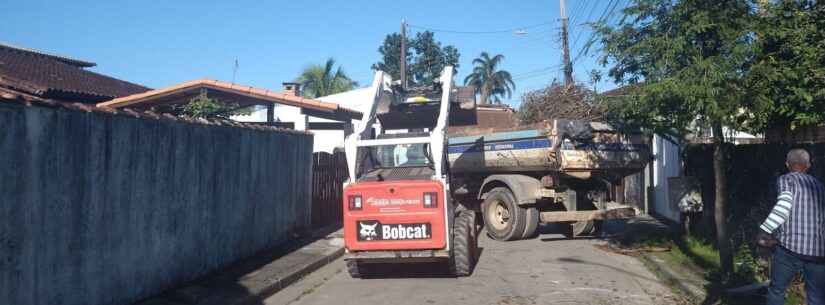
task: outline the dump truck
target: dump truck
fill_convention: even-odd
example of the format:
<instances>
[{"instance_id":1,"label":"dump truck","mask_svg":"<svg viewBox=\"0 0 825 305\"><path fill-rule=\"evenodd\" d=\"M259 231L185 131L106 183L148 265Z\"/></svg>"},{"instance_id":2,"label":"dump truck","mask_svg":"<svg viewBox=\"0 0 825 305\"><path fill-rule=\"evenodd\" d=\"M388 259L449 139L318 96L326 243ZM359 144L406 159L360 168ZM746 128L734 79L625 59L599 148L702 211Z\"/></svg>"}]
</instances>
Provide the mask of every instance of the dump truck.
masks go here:
<instances>
[{"instance_id":1,"label":"dump truck","mask_svg":"<svg viewBox=\"0 0 825 305\"><path fill-rule=\"evenodd\" d=\"M635 215L635 208L625 206L609 205L611 186L620 185L624 177L642 171L651 158L647 137L637 130L619 131L605 123L568 120L551 120L532 125L506 129L471 129L449 134L448 158L454 199L466 208L479 212L489 235L496 240L513 240L533 236L539 223L555 223L563 235L570 237L595 233L600 230L603 219L626 218Z\"/></svg>"},{"instance_id":2,"label":"dump truck","mask_svg":"<svg viewBox=\"0 0 825 305\"><path fill-rule=\"evenodd\" d=\"M453 87L453 67L447 67L431 85L409 88L380 71L376 72L371 88L374 93L374 101L355 130L345 141L349 179L344 183L343 218L347 268L352 277L367 277L373 263L443 262L454 276L470 276L476 259L478 226L477 220L481 220L489 236L496 240L509 241L533 236L540 223L555 223L566 236L590 234L597 231L602 220L634 216L633 208L608 206L608 185L619 183L622 177L640 171L651 156L644 137L639 132L619 132L607 124L565 120L554 120L534 125L505 129L462 128L460 132L450 133L449 126L472 124L475 119L475 102L455 97L462 92Z\"/></svg>"}]
</instances>

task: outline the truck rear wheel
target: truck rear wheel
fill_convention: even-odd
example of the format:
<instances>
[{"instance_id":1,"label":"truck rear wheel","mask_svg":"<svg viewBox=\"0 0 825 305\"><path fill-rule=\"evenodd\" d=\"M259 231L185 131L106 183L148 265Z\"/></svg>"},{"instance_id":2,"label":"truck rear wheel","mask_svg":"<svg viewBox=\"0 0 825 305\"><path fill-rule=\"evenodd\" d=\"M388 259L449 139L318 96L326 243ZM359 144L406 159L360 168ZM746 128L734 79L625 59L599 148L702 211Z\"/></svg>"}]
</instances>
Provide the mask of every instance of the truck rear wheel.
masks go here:
<instances>
[{"instance_id":1,"label":"truck rear wheel","mask_svg":"<svg viewBox=\"0 0 825 305\"><path fill-rule=\"evenodd\" d=\"M358 260L353 259L351 260L347 260L346 262L347 268L349 273L352 278L363 278L367 276L367 270L366 266L363 262L359 262Z\"/></svg>"},{"instance_id":2,"label":"truck rear wheel","mask_svg":"<svg viewBox=\"0 0 825 305\"><path fill-rule=\"evenodd\" d=\"M474 211L460 211L453 224L453 254L449 263L450 273L455 276L469 276L472 271L477 248L477 242L473 233L475 229Z\"/></svg>"},{"instance_id":3,"label":"truck rear wheel","mask_svg":"<svg viewBox=\"0 0 825 305\"><path fill-rule=\"evenodd\" d=\"M538 227L539 217L539 211L535 207L529 206L531 207L520 207L525 209L526 219L525 227L524 231L521 236L521 239L525 239L532 238L535 234Z\"/></svg>"},{"instance_id":4,"label":"truck rear wheel","mask_svg":"<svg viewBox=\"0 0 825 305\"><path fill-rule=\"evenodd\" d=\"M482 205L482 211L485 227L491 238L501 241L508 241L521 238L525 228L526 217L526 210L518 206L515 201L515 197L509 189L504 187L498 187L493 189L489 192Z\"/></svg>"},{"instance_id":5,"label":"truck rear wheel","mask_svg":"<svg viewBox=\"0 0 825 305\"><path fill-rule=\"evenodd\" d=\"M585 220L587 221L560 222L556 223L557 228L559 229L561 234L568 238L572 238L575 236L589 235L593 233L594 227L594 220Z\"/></svg>"}]
</instances>

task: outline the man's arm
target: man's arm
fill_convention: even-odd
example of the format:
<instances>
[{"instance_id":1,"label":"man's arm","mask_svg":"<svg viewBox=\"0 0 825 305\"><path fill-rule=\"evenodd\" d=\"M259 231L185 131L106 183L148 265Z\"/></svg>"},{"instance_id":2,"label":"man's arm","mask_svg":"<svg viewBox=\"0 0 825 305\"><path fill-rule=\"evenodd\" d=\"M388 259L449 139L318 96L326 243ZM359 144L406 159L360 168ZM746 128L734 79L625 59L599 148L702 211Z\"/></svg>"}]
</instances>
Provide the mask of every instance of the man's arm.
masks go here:
<instances>
[{"instance_id":1,"label":"man's arm","mask_svg":"<svg viewBox=\"0 0 825 305\"><path fill-rule=\"evenodd\" d=\"M769 234L773 233L777 228L787 221L792 207L793 198L793 194L791 191L791 184L789 180L786 176L781 176L777 184L780 192L776 203L771 212L764 222L761 224L760 229Z\"/></svg>"}]
</instances>

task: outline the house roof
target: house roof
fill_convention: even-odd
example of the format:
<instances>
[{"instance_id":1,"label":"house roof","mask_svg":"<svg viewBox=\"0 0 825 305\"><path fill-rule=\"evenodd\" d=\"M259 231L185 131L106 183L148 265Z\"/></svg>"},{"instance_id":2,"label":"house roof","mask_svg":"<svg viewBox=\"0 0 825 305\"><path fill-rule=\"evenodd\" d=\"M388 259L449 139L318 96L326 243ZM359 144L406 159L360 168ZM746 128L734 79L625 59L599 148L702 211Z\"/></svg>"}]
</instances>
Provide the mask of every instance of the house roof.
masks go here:
<instances>
[{"instance_id":1,"label":"house roof","mask_svg":"<svg viewBox=\"0 0 825 305\"><path fill-rule=\"evenodd\" d=\"M361 112L341 107L337 104L257 88L209 79L199 79L180 84L114 99L96 104L98 107L117 108L123 108L127 107L146 110L155 109L160 112L174 112L173 106L187 103L190 99L199 95L203 89L208 90L208 95L223 101L230 101L242 107L257 105L267 105L273 103L277 103L301 108L307 114L313 116L326 115L349 119L359 119L363 116Z\"/></svg>"},{"instance_id":2,"label":"house roof","mask_svg":"<svg viewBox=\"0 0 825 305\"><path fill-rule=\"evenodd\" d=\"M150 90L149 88L82 69L82 67L89 67L95 65L93 63L38 51L13 46L0 42L0 87L8 88L13 90L43 98L65 101L82 102L97 102Z\"/></svg>"},{"instance_id":3,"label":"house roof","mask_svg":"<svg viewBox=\"0 0 825 305\"><path fill-rule=\"evenodd\" d=\"M224 126L232 128L239 128L250 129L269 132L275 132L306 135L313 136L311 132L300 131L261 124L239 122L225 119L203 118L193 118L185 115L177 116L166 113L161 114L150 111L140 111L128 108L121 109L101 108L82 103L70 103L36 97L0 88L0 108L5 107L36 107L62 109L69 111L92 113L101 113L113 116L121 116L134 117L134 119L176 121L192 124L200 124L218 126Z\"/></svg>"},{"instance_id":4,"label":"house roof","mask_svg":"<svg viewBox=\"0 0 825 305\"><path fill-rule=\"evenodd\" d=\"M84 68L96 66L97 64L93 62L69 57L47 52L18 46L11 44L6 42L0 41L0 48L12 50L31 54L35 54L44 57L63 62L67 64L81 68Z\"/></svg>"},{"instance_id":5,"label":"house roof","mask_svg":"<svg viewBox=\"0 0 825 305\"><path fill-rule=\"evenodd\" d=\"M639 88L640 84L630 84L632 85L627 85L610 90L601 93L602 96L610 98L616 98L627 97L636 94L634 91L635 89Z\"/></svg>"}]
</instances>

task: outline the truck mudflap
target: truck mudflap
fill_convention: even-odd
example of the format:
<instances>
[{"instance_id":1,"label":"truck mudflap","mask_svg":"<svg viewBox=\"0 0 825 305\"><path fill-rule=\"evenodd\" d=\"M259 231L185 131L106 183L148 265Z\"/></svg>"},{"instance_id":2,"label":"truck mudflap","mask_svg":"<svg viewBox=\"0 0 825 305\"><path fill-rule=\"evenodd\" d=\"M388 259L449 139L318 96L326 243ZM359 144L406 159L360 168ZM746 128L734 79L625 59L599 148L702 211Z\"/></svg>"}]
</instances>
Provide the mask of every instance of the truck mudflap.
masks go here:
<instances>
[{"instance_id":1,"label":"truck mudflap","mask_svg":"<svg viewBox=\"0 0 825 305\"><path fill-rule=\"evenodd\" d=\"M543 224L547 224L556 222L573 221L601 220L630 218L636 215L636 211L635 208L627 206L622 206L620 207L610 208L603 210L573 211L551 212L540 212L540 222Z\"/></svg>"}]
</instances>

